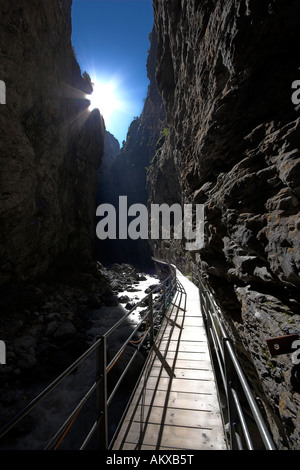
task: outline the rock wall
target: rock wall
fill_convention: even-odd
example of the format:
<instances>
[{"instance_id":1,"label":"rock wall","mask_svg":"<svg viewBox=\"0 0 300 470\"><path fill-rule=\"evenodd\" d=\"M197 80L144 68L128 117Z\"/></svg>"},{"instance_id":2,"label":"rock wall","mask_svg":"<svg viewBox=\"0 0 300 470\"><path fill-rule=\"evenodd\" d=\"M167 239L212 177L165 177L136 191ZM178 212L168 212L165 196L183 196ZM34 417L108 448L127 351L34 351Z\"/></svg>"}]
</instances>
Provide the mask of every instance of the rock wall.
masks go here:
<instances>
[{"instance_id":1,"label":"rock wall","mask_svg":"<svg viewBox=\"0 0 300 470\"><path fill-rule=\"evenodd\" d=\"M108 194L112 193L114 186L114 181L111 172L111 168L120 152L120 145L117 139L109 132L105 131L104 153L102 159L100 167L98 168L97 177L97 197L96 199L97 205L102 203L107 202Z\"/></svg>"},{"instance_id":2,"label":"rock wall","mask_svg":"<svg viewBox=\"0 0 300 470\"><path fill-rule=\"evenodd\" d=\"M6 83L7 104L1 106L0 119L1 136L0 159L1 163L0 186L0 284L11 281L32 279L50 271L56 274L69 265L83 266L90 262L94 247L95 233L94 225L97 172L103 151L104 137L104 123L98 111L88 112L85 94L93 91L87 74L82 75L75 57L71 41L71 0L50 0L46 2L41 0L16 1L3 0L1 4L0 59L0 78Z\"/></svg>"},{"instance_id":3,"label":"rock wall","mask_svg":"<svg viewBox=\"0 0 300 470\"><path fill-rule=\"evenodd\" d=\"M223 312L227 328L234 341L244 367L256 393L261 399L278 448L283 449L299 449L300 396L299 381L295 380L296 368L290 354L271 358L266 342L267 338L295 333L300 335L299 295L300 241L299 198L300 194L299 115L291 100L293 81L299 78L296 44L299 25L300 6L298 1L225 0L205 1L189 0L174 0L170 2L154 0L154 13L158 40L156 74L157 85L165 103L167 116L167 136L147 178L151 202L205 204L205 245L199 252L185 252L180 243L165 242L153 248L156 256L174 261L187 272L197 268L205 276L215 293Z\"/></svg>"}]
</instances>

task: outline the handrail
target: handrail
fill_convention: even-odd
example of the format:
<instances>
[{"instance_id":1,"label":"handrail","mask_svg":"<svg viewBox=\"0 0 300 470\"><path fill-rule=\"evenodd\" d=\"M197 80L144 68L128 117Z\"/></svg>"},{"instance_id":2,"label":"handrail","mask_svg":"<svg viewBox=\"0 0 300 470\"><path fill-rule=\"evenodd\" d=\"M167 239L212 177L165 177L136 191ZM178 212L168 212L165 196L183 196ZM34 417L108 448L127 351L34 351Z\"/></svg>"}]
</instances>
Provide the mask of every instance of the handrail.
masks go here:
<instances>
[{"instance_id":1,"label":"handrail","mask_svg":"<svg viewBox=\"0 0 300 470\"><path fill-rule=\"evenodd\" d=\"M131 309L102 336L62 373L39 394L31 401L12 419L0 429L0 439L5 436L54 389L94 352L96 352L96 380L72 411L56 433L51 439L45 447L45 450L55 449L59 446L69 429L76 419L82 409L94 392L97 394L97 415L95 421L79 449L84 449L87 445L96 431L98 431L98 449L108 449L109 445L108 430L108 417L107 410L122 381L125 376L138 352L148 339L150 344L149 353L152 349L155 335L154 330L154 322L159 316L165 314L168 305L175 293L176 285L176 271L169 265L169 276L162 281L158 286L153 289ZM112 333L139 307L145 303L148 304L147 311L134 328L108 365L106 362L107 340ZM116 362L122 354L126 347L129 343L138 344L135 351L132 355L109 396L107 396L107 375ZM146 326L143 336L137 342L132 339L141 326L146 320ZM154 317L154 308L162 301ZM154 293L159 295L157 300L153 302Z\"/></svg>"},{"instance_id":2,"label":"handrail","mask_svg":"<svg viewBox=\"0 0 300 470\"><path fill-rule=\"evenodd\" d=\"M256 446L263 447L267 450L276 450L276 447L246 378L243 370L239 362L231 340L228 336L220 317L220 313L209 286L199 274L195 277L193 272L193 282L198 285L200 298L200 303L208 338L211 356L214 367L219 397L223 394L227 398L222 411L224 422L228 421L229 429L229 447L233 450L246 448L253 451ZM250 430L249 422L255 426L255 432ZM259 443L253 444L254 439L257 441L258 434L260 436Z\"/></svg>"}]
</instances>

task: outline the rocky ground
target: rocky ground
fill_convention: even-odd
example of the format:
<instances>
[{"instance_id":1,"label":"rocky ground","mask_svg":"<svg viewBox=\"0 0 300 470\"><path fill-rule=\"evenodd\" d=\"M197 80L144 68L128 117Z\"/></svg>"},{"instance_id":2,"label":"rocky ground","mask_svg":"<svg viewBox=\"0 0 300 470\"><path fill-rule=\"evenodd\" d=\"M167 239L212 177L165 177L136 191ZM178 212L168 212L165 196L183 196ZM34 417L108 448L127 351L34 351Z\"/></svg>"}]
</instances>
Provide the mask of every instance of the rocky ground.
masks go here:
<instances>
[{"instance_id":1,"label":"rocky ground","mask_svg":"<svg viewBox=\"0 0 300 470\"><path fill-rule=\"evenodd\" d=\"M1 299L1 311L7 313L2 316L0 326L0 338L6 343L6 364L0 366L1 395L0 400L0 425L2 426L31 400L42 388L46 386L88 348L98 335L106 331L134 305L149 288L149 277L139 272L128 264L112 265L109 269L99 264L93 273L83 273L63 283L59 280L52 282L47 281L12 287L2 292ZM132 322L128 321L114 335L109 346L108 359L113 356ZM111 374L112 380L125 366L126 359L130 353L126 352ZM137 358L136 366L142 366L144 359L142 352ZM21 433L32 425L25 418Z\"/></svg>"}]
</instances>

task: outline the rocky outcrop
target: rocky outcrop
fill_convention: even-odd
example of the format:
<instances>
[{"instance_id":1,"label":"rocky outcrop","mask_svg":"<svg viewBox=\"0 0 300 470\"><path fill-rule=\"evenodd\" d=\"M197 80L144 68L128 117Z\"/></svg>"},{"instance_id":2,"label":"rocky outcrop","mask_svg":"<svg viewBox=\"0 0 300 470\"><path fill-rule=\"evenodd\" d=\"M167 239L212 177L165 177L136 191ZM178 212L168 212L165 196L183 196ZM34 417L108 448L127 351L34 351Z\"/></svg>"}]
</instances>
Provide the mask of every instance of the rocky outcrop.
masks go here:
<instances>
[{"instance_id":1,"label":"rocky outcrop","mask_svg":"<svg viewBox=\"0 0 300 470\"><path fill-rule=\"evenodd\" d=\"M156 256L174 261L187 272L197 268L206 277L215 293L223 312L229 333L233 338L256 394L261 397L277 446L283 449L299 449L300 394L292 379L295 371L290 355L271 357L266 342L266 338L294 333L300 335L299 289L300 281L300 221L299 217L300 173L299 137L300 119L291 100L291 83L299 77L295 46L299 21L300 6L298 2L277 0L273 2L221 0L214 1L178 0L167 2L154 0L154 13L158 39L156 79L165 104L167 113L166 138L148 178L149 193L153 202L205 204L205 245L199 252L185 252L180 243L165 242L153 247Z\"/></svg>"},{"instance_id":2,"label":"rocky outcrop","mask_svg":"<svg viewBox=\"0 0 300 470\"><path fill-rule=\"evenodd\" d=\"M97 181L97 196L96 201L97 205L109 203L112 204L116 204L117 198L115 194L118 190L115 184L112 168L120 151L120 145L117 139L110 133L106 130L105 135L104 153L101 165L98 170ZM108 240L97 240L96 246L97 258L103 263L110 263L116 260L115 253L115 245L113 241L106 239ZM111 261L111 254L113 259Z\"/></svg>"},{"instance_id":3,"label":"rocky outcrop","mask_svg":"<svg viewBox=\"0 0 300 470\"><path fill-rule=\"evenodd\" d=\"M39 0L9 2L5 0L1 3L0 60L0 78L6 83L7 104L1 106L0 126L1 130L0 223L1 240L0 255L0 284L11 281L32 279L51 271L55 275L64 267L85 266L90 262L94 248L95 234L94 224L97 171L103 151L104 135L104 123L98 111L87 112L88 101L84 97L93 90L86 74L82 75L74 54L71 42L71 0L51 0L46 2Z\"/></svg>"},{"instance_id":4,"label":"rocky outcrop","mask_svg":"<svg viewBox=\"0 0 300 470\"><path fill-rule=\"evenodd\" d=\"M157 90L155 75L155 64L157 41L155 30L149 35L151 44L147 64L147 72L150 82L147 95L141 116L134 119L129 128L126 141L119 154L112 162L108 172L99 176L98 204L107 203L112 204L118 212L119 202L119 196L127 196L128 207L136 203L147 206L149 196L146 184L146 175L153 163L153 159L162 144L164 137L163 132L165 120L165 108L161 97ZM148 241L143 239L133 240L129 239L123 240L102 240L98 245L99 260L103 262L125 262L141 266L152 265L151 258L152 253Z\"/></svg>"},{"instance_id":5,"label":"rocky outcrop","mask_svg":"<svg viewBox=\"0 0 300 470\"><path fill-rule=\"evenodd\" d=\"M113 193L115 189L115 186L111 169L120 151L120 145L117 139L109 132L105 131L104 153L102 159L100 167L98 168L97 177L97 194L96 201L97 205L104 203L106 203ZM101 249L101 243L98 248Z\"/></svg>"}]
</instances>

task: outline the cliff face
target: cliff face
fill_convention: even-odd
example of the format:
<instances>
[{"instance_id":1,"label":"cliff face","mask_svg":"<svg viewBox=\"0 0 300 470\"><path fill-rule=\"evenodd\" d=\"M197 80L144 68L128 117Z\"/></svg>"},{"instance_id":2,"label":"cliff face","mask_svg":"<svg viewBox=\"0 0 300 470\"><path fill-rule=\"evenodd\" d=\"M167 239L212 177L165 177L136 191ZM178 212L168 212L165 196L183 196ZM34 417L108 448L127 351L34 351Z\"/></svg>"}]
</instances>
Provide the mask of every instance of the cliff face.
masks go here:
<instances>
[{"instance_id":1,"label":"cliff face","mask_svg":"<svg viewBox=\"0 0 300 470\"><path fill-rule=\"evenodd\" d=\"M1 106L0 121L1 132L0 219L1 244L0 249L0 282L31 279L52 269L54 273L60 270L60 266L85 264L90 261L95 237L94 223L97 169L103 152L104 126L99 112L88 113L85 94L92 91L89 79L82 75L74 54L71 42L71 0L49 0L11 1L5 0L1 2L0 60L0 78L5 82L7 94L6 105Z\"/></svg>"},{"instance_id":2,"label":"cliff face","mask_svg":"<svg viewBox=\"0 0 300 470\"><path fill-rule=\"evenodd\" d=\"M100 167L98 168L97 181L97 205L107 201L108 194L111 194L114 188L114 182L111 173L111 168L115 161L120 151L120 146L118 141L109 131L105 131L104 151Z\"/></svg>"},{"instance_id":3,"label":"cliff face","mask_svg":"<svg viewBox=\"0 0 300 470\"><path fill-rule=\"evenodd\" d=\"M155 251L156 256L174 261L186 271L196 268L207 278L221 306L229 332L235 343L253 386L262 399L278 448L299 449L300 396L298 383L291 382L294 370L290 354L271 358L266 343L267 338L295 333L300 334L299 296L300 240L299 198L300 194L299 116L291 101L291 85L299 76L297 69L296 37L299 26L300 2L278 0L273 2L221 0L212 1L176 0L170 2L154 1L155 22L158 38L156 80L166 106L168 134L148 178L149 193L153 202L205 204L205 245L199 252L185 252L179 243L161 243Z\"/></svg>"},{"instance_id":4,"label":"cliff face","mask_svg":"<svg viewBox=\"0 0 300 470\"><path fill-rule=\"evenodd\" d=\"M129 128L125 144L116 158L112 161L108 171L104 173L100 172L98 183L98 204L107 203L112 204L118 211L119 196L127 196L128 207L136 203L147 206L149 196L146 184L146 175L153 163L153 158L161 145L164 138L162 131L165 123L165 108L161 97L157 89L155 77L155 67L157 40L154 29L150 35L150 47L147 65L147 72L150 82L142 114L132 122ZM105 240L98 243L98 254L100 261L111 262L127 262L145 267L152 264L151 259L152 254L148 240L141 239L135 240L118 240Z\"/></svg>"}]
</instances>

